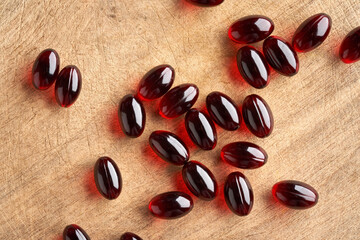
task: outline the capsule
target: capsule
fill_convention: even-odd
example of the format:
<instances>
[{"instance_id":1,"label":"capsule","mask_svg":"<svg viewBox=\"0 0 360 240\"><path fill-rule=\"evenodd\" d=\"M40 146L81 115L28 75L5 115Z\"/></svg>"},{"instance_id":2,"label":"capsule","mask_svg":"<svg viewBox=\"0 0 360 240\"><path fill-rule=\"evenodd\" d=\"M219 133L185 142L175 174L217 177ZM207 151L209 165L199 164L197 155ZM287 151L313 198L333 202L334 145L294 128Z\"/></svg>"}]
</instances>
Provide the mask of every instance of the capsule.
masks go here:
<instances>
[{"instance_id":1,"label":"capsule","mask_svg":"<svg viewBox=\"0 0 360 240\"><path fill-rule=\"evenodd\" d=\"M184 165L189 159L189 150L185 143L176 135L170 132L166 131L154 131L149 138L149 143L154 152L164 160L175 165Z\"/></svg>"},{"instance_id":2,"label":"capsule","mask_svg":"<svg viewBox=\"0 0 360 240\"><path fill-rule=\"evenodd\" d=\"M293 76L298 72L299 68L299 63L297 54L291 45L283 39L275 36L271 36L264 41L263 46L263 51L266 59L270 66L276 71L281 74L285 76Z\"/></svg>"},{"instance_id":3,"label":"capsule","mask_svg":"<svg viewBox=\"0 0 360 240\"><path fill-rule=\"evenodd\" d=\"M218 190L218 186L215 177L211 171L204 165L199 162L195 161L190 161L185 164L182 170L182 176L185 183L189 190L196 196L203 200L209 201L214 199L216 197Z\"/></svg>"},{"instance_id":4,"label":"capsule","mask_svg":"<svg viewBox=\"0 0 360 240\"><path fill-rule=\"evenodd\" d=\"M226 130L231 131L237 130L240 126L241 120L241 114L239 108L231 98L223 93L219 92L212 92L207 96L206 101L206 107L211 117L218 125Z\"/></svg>"},{"instance_id":5,"label":"capsule","mask_svg":"<svg viewBox=\"0 0 360 240\"><path fill-rule=\"evenodd\" d=\"M41 90L45 90L49 88L55 81L59 72L60 59L58 53L53 49L45 49L38 55L33 65L32 72L32 80L33 86L37 89Z\"/></svg>"},{"instance_id":6,"label":"capsule","mask_svg":"<svg viewBox=\"0 0 360 240\"><path fill-rule=\"evenodd\" d=\"M256 136L260 138L266 137L270 135L273 129L274 123L273 116L270 108L264 99L259 96L255 94L253 94L246 97L243 103L242 110L244 121L248 129Z\"/></svg>"},{"instance_id":7,"label":"capsule","mask_svg":"<svg viewBox=\"0 0 360 240\"><path fill-rule=\"evenodd\" d=\"M94 169L94 177L97 188L101 195L110 200L116 199L120 195L122 188L122 178L119 170L116 164L111 158L107 157L102 157L97 160Z\"/></svg>"},{"instance_id":8,"label":"capsule","mask_svg":"<svg viewBox=\"0 0 360 240\"><path fill-rule=\"evenodd\" d=\"M199 90L197 86L193 84L182 84L172 89L163 96L160 102L159 109L159 114L165 118L175 118L183 114L189 110L195 103L198 98Z\"/></svg>"},{"instance_id":9,"label":"capsule","mask_svg":"<svg viewBox=\"0 0 360 240\"><path fill-rule=\"evenodd\" d=\"M331 29L332 20L330 16L324 13L320 13L312 16L307 19L299 26L294 35L292 40L292 44L295 50L299 52L307 52L312 50L316 48L323 43L328 36Z\"/></svg>"},{"instance_id":10,"label":"capsule","mask_svg":"<svg viewBox=\"0 0 360 240\"><path fill-rule=\"evenodd\" d=\"M82 79L80 71L76 66L70 65L63 68L58 75L55 85L55 97L58 104L63 107L70 107L77 99L80 93L82 85Z\"/></svg>"},{"instance_id":11,"label":"capsule","mask_svg":"<svg viewBox=\"0 0 360 240\"><path fill-rule=\"evenodd\" d=\"M210 117L206 114L196 109L192 109L188 111L185 117L185 127L188 134L190 138L196 145L204 150L210 150L215 148L217 141L217 135L215 126Z\"/></svg>"},{"instance_id":12,"label":"capsule","mask_svg":"<svg viewBox=\"0 0 360 240\"><path fill-rule=\"evenodd\" d=\"M250 46L245 46L240 48L237 54L237 65L240 73L246 82L255 88L259 89L263 88L267 86L269 82L269 78L270 70L267 62L264 56L261 52Z\"/></svg>"},{"instance_id":13,"label":"capsule","mask_svg":"<svg viewBox=\"0 0 360 240\"><path fill-rule=\"evenodd\" d=\"M149 205L149 209L151 213L155 216L159 218L166 219L174 219L182 217L189 213L193 207L193 202L192 197L187 194L182 192L176 191L171 192L167 192L156 196L150 201Z\"/></svg>"},{"instance_id":14,"label":"capsule","mask_svg":"<svg viewBox=\"0 0 360 240\"><path fill-rule=\"evenodd\" d=\"M232 172L227 178L224 187L224 194L225 200L230 210L236 214L240 216L244 216L248 215L251 211L253 206L254 200L253 191L249 181L242 173L238 172Z\"/></svg>"},{"instance_id":15,"label":"capsule","mask_svg":"<svg viewBox=\"0 0 360 240\"><path fill-rule=\"evenodd\" d=\"M67 226L66 226L63 232L63 240L90 240L90 238L86 232L79 226L74 224L72 224Z\"/></svg>"},{"instance_id":16,"label":"capsule","mask_svg":"<svg viewBox=\"0 0 360 240\"><path fill-rule=\"evenodd\" d=\"M342 42L339 53L340 57L340 58L343 62L348 64L351 63L357 62L360 58L360 26L351 31L345 38Z\"/></svg>"},{"instance_id":17,"label":"capsule","mask_svg":"<svg viewBox=\"0 0 360 240\"><path fill-rule=\"evenodd\" d=\"M204 7L211 7L219 5L225 1L223 0L186 0L189 2L195 5L201 6Z\"/></svg>"},{"instance_id":18,"label":"capsule","mask_svg":"<svg viewBox=\"0 0 360 240\"><path fill-rule=\"evenodd\" d=\"M145 127L146 118L146 114L142 102L135 96L131 94L127 94L129 95L124 96L121 101L119 106L118 115L119 120L122 130L127 136L136 138L140 136L143 132Z\"/></svg>"},{"instance_id":19,"label":"capsule","mask_svg":"<svg viewBox=\"0 0 360 240\"><path fill-rule=\"evenodd\" d=\"M164 95L171 87L174 81L175 75L175 70L169 65L160 65L155 67L145 74L140 82L138 90L138 96L142 99L149 100L153 100L158 98Z\"/></svg>"},{"instance_id":20,"label":"capsule","mask_svg":"<svg viewBox=\"0 0 360 240\"><path fill-rule=\"evenodd\" d=\"M314 206L317 204L319 196L316 190L311 186L305 183L299 181L291 180L287 180L276 183L273 187L272 192L274 198L284 205L290 208L297 209L306 209Z\"/></svg>"},{"instance_id":21,"label":"capsule","mask_svg":"<svg viewBox=\"0 0 360 240\"><path fill-rule=\"evenodd\" d=\"M257 145L253 143L247 142L234 142L229 144L228 144L222 148L221 153L221 158L226 162L235 167L246 169L255 169L260 167L264 165L267 161L268 156L264 149Z\"/></svg>"},{"instance_id":22,"label":"capsule","mask_svg":"<svg viewBox=\"0 0 360 240\"><path fill-rule=\"evenodd\" d=\"M120 240L142 240L142 238L135 234L130 232L128 232L124 233L121 237Z\"/></svg>"},{"instance_id":23,"label":"capsule","mask_svg":"<svg viewBox=\"0 0 360 240\"><path fill-rule=\"evenodd\" d=\"M267 17L259 15L252 15L241 18L232 24L228 32L229 38L233 41L240 44L248 44L253 43L264 40L266 38L273 32L274 28L274 24L272 20Z\"/></svg>"}]
</instances>

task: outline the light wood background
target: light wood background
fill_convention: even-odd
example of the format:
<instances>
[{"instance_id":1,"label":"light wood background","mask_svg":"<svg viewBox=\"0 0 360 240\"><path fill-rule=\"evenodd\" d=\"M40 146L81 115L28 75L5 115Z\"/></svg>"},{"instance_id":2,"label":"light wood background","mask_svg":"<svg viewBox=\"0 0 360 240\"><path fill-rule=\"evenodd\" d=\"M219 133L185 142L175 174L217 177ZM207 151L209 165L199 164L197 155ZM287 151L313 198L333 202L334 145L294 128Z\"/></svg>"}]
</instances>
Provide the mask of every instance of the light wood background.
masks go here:
<instances>
[{"instance_id":1,"label":"light wood background","mask_svg":"<svg viewBox=\"0 0 360 240\"><path fill-rule=\"evenodd\" d=\"M340 42L349 31L360 25L360 0L295 0L273 1L227 0L220 6L213 8L201 8L190 5L182 0L149 0L145 1L105 0L59 0L55 1L25 0L1 0L0 5L0 165L0 239L60 239L65 226L72 223L81 225L93 239L119 239L123 232L132 231L147 239L188 239L192 240L213 239L360 239L360 136L360 62L350 65L343 64L336 56ZM147 122L144 134L136 139L130 139L121 134L117 119L118 101L126 94L134 92L141 77L151 68L161 63L170 63L176 70L175 85L188 82L198 84L201 96L194 107L203 107L206 95L212 91L223 91L240 104L248 94L255 93L266 99L274 114L275 127L272 135L264 140L249 135L244 126L238 132L226 132L218 128L218 144L215 150L206 152L192 146L191 159L200 161L212 169L221 187L227 175L236 169L223 163L219 158L221 147L233 141L251 141L262 146L269 154L269 162L261 169L243 171L253 185L255 202L251 215L239 218L227 209L222 195L212 202L206 202L196 199L193 211L184 218L168 221L156 219L149 214L147 204L152 197L165 191L185 189L179 174L181 169L170 165L156 158L148 147L147 138L152 131L162 129L173 131L184 137L183 117L173 120L162 119L156 112L157 102L146 103ZM264 14L275 21L275 34L289 40L299 24L308 17L319 12L326 12L332 17L333 27L329 37L323 45L314 51L300 55L300 71L295 77L289 78L274 74L270 85L262 90L252 89L240 79L235 63L236 50L241 46L231 43L227 36L228 26L238 18L252 14ZM83 88L77 102L68 109L61 108L54 102L53 89L43 92L35 90L30 83L30 73L33 62L40 51L49 47L56 49L61 57L61 67L71 64L77 65L83 74ZM318 190L320 197L318 205L312 209L300 211L286 209L271 199L271 188L275 182L286 179L293 179L307 182ZM117 162L123 177L123 191L117 200L109 201L98 195L93 184L92 169L97 158L104 155L110 156Z\"/></svg>"}]
</instances>

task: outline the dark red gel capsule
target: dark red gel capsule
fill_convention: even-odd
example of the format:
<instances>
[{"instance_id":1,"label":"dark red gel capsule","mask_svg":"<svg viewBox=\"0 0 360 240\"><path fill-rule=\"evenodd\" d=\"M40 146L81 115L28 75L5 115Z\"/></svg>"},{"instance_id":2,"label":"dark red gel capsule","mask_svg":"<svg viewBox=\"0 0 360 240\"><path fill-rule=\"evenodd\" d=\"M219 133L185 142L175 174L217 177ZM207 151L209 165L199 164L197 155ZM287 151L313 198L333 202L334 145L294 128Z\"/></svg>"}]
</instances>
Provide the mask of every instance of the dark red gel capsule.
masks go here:
<instances>
[{"instance_id":1,"label":"dark red gel capsule","mask_svg":"<svg viewBox=\"0 0 360 240\"><path fill-rule=\"evenodd\" d=\"M330 31L332 22L330 16L324 13L320 13L312 16L307 19L299 26L294 35L292 41L293 46L296 51L301 52L307 52L312 50L316 48L325 41Z\"/></svg>"},{"instance_id":2,"label":"dark red gel capsule","mask_svg":"<svg viewBox=\"0 0 360 240\"><path fill-rule=\"evenodd\" d=\"M291 180L286 180L277 183L273 186L272 193L276 200L277 200L284 205L290 208L299 209L306 209L312 207L316 205L319 197L317 191L311 186L305 183L299 181Z\"/></svg>"},{"instance_id":3,"label":"dark red gel capsule","mask_svg":"<svg viewBox=\"0 0 360 240\"><path fill-rule=\"evenodd\" d=\"M193 202L192 197L187 194L182 192L174 191L172 192L167 192L156 196L150 201L149 205L149 209L151 213L155 216L159 218L168 219L173 219L185 216L187 214L192 210L193 206Z\"/></svg>"},{"instance_id":4,"label":"dark red gel capsule","mask_svg":"<svg viewBox=\"0 0 360 240\"><path fill-rule=\"evenodd\" d=\"M175 75L175 70L169 65L160 65L155 67L145 74L145 75L140 82L138 90L138 95L141 99L152 100L156 99L164 95L171 87L174 81Z\"/></svg>"},{"instance_id":5,"label":"dark red gel capsule","mask_svg":"<svg viewBox=\"0 0 360 240\"><path fill-rule=\"evenodd\" d=\"M55 94L56 100L60 106L65 107L69 107L75 102L79 95L81 90L82 84L82 79L81 74L79 70L76 66L70 65L65 67L60 71L55 84Z\"/></svg>"},{"instance_id":6,"label":"dark red gel capsule","mask_svg":"<svg viewBox=\"0 0 360 240\"><path fill-rule=\"evenodd\" d=\"M40 90L44 90L49 88L55 81L59 71L60 59L58 54L55 50L51 49L45 49L38 55L33 65L32 72L32 82L35 88Z\"/></svg>"},{"instance_id":7,"label":"dark red gel capsule","mask_svg":"<svg viewBox=\"0 0 360 240\"><path fill-rule=\"evenodd\" d=\"M218 190L218 186L215 177L211 171L204 165L199 162L195 161L190 161L184 165L182 172L182 176L185 183L189 190L196 196L203 200L209 201L214 199L216 197Z\"/></svg>"},{"instance_id":8,"label":"dark red gel capsule","mask_svg":"<svg viewBox=\"0 0 360 240\"><path fill-rule=\"evenodd\" d=\"M192 109L188 111L185 117L185 127L190 138L195 144L204 150L210 150L216 147L217 140L217 136L216 129L212 121L209 116L202 112L196 109Z\"/></svg>"},{"instance_id":9,"label":"dark red gel capsule","mask_svg":"<svg viewBox=\"0 0 360 240\"><path fill-rule=\"evenodd\" d=\"M269 36L273 32L274 28L274 24L272 20L267 17L259 15L251 15L242 18L233 23L229 29L228 34L231 40L237 43L244 44L248 44L257 42L263 40Z\"/></svg>"},{"instance_id":10,"label":"dark red gel capsule","mask_svg":"<svg viewBox=\"0 0 360 240\"><path fill-rule=\"evenodd\" d=\"M228 163L233 166L244 169L253 169L258 168L264 165L267 161L268 156L264 149L253 143L247 142L235 142L228 144L222 148L221 153L221 158Z\"/></svg>"},{"instance_id":11,"label":"dark red gel capsule","mask_svg":"<svg viewBox=\"0 0 360 240\"><path fill-rule=\"evenodd\" d=\"M119 170L116 164L111 158L107 157L102 157L97 160L94 169L94 177L97 189L104 197L110 200L116 199L120 195L122 188L122 178Z\"/></svg>"},{"instance_id":12,"label":"dark red gel capsule","mask_svg":"<svg viewBox=\"0 0 360 240\"><path fill-rule=\"evenodd\" d=\"M264 41L263 46L263 51L266 59L269 64L274 70L283 75L288 76L293 76L298 72L299 68L299 63L297 54L291 45L287 42L281 38L275 36L271 36Z\"/></svg>"},{"instance_id":13,"label":"dark red gel capsule","mask_svg":"<svg viewBox=\"0 0 360 240\"><path fill-rule=\"evenodd\" d=\"M270 135L273 129L274 122L272 113L270 108L264 99L259 96L255 94L253 94L246 97L243 103L242 110L244 121L248 129L256 136L262 138L266 137Z\"/></svg>"},{"instance_id":14,"label":"dark red gel capsule","mask_svg":"<svg viewBox=\"0 0 360 240\"><path fill-rule=\"evenodd\" d=\"M248 83L255 88L261 89L267 86L269 82L269 78L270 70L267 62L264 56L261 52L250 46L245 46L240 48L237 54L237 65L240 73L244 79Z\"/></svg>"},{"instance_id":15,"label":"dark red gel capsule","mask_svg":"<svg viewBox=\"0 0 360 240\"><path fill-rule=\"evenodd\" d=\"M189 159L189 152L188 148L184 142L176 135L170 132L166 131L154 131L149 138L149 143L154 152L159 156L166 161L175 165L184 165Z\"/></svg>"},{"instance_id":16,"label":"dark red gel capsule","mask_svg":"<svg viewBox=\"0 0 360 240\"><path fill-rule=\"evenodd\" d=\"M197 86L193 84L182 84L172 89L164 95L160 102L159 111L160 115L166 118L174 118L179 116L183 114L189 110L195 103L197 99L199 94L199 90Z\"/></svg>"},{"instance_id":17,"label":"dark red gel capsule","mask_svg":"<svg viewBox=\"0 0 360 240\"><path fill-rule=\"evenodd\" d=\"M207 96L206 100L206 104L207 110L214 121L221 127L227 130L232 131L236 130L239 128L241 121L241 114L239 108L231 98L223 93L219 92L212 92Z\"/></svg>"},{"instance_id":18,"label":"dark red gel capsule","mask_svg":"<svg viewBox=\"0 0 360 240\"><path fill-rule=\"evenodd\" d=\"M341 44L339 53L341 60L345 63L353 63L359 60L360 60L360 26L351 31L345 38Z\"/></svg>"},{"instance_id":19,"label":"dark red gel capsule","mask_svg":"<svg viewBox=\"0 0 360 240\"><path fill-rule=\"evenodd\" d=\"M121 237L120 240L142 240L142 238L141 238L137 235L133 233L129 232L124 233Z\"/></svg>"},{"instance_id":20,"label":"dark red gel capsule","mask_svg":"<svg viewBox=\"0 0 360 240\"><path fill-rule=\"evenodd\" d=\"M254 200L253 191L249 181L242 173L238 172L233 172L228 176L224 186L224 194L225 200L227 204L231 211L240 216L244 216L248 215L251 211L253 204Z\"/></svg>"},{"instance_id":21,"label":"dark red gel capsule","mask_svg":"<svg viewBox=\"0 0 360 240\"><path fill-rule=\"evenodd\" d=\"M146 115L144 107L142 103L138 98L131 94L128 94L122 98L119 108L118 112L118 116L122 130L127 136L132 137L139 137L143 132L145 127L146 119Z\"/></svg>"},{"instance_id":22,"label":"dark red gel capsule","mask_svg":"<svg viewBox=\"0 0 360 240\"><path fill-rule=\"evenodd\" d=\"M74 224L72 224L67 226L66 226L63 233L63 240L90 240L90 238L86 232L80 227Z\"/></svg>"},{"instance_id":23,"label":"dark red gel capsule","mask_svg":"<svg viewBox=\"0 0 360 240\"><path fill-rule=\"evenodd\" d=\"M225 0L186 0L189 2L196 5L204 7L210 7L220 5Z\"/></svg>"}]
</instances>

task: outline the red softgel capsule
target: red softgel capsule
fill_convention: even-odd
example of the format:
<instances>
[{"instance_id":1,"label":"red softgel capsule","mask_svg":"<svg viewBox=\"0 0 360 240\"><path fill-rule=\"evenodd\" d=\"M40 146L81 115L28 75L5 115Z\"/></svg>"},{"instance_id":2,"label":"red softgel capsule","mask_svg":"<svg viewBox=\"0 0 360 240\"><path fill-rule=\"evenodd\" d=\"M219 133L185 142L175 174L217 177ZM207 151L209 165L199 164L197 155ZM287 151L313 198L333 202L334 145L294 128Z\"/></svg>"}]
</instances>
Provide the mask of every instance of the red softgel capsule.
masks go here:
<instances>
[{"instance_id":1,"label":"red softgel capsule","mask_svg":"<svg viewBox=\"0 0 360 240\"><path fill-rule=\"evenodd\" d=\"M314 206L317 204L319 196L316 190L311 186L305 183L299 181L291 180L287 180L276 183L273 187L272 192L274 198L284 205L290 208L297 209L306 209Z\"/></svg>"},{"instance_id":2,"label":"red softgel capsule","mask_svg":"<svg viewBox=\"0 0 360 240\"><path fill-rule=\"evenodd\" d=\"M253 94L246 97L243 103L242 110L244 121L248 129L256 136L260 138L266 137L270 135L273 129L274 123L273 116L270 108L264 99L259 96L255 94Z\"/></svg>"},{"instance_id":3,"label":"red softgel capsule","mask_svg":"<svg viewBox=\"0 0 360 240\"><path fill-rule=\"evenodd\" d=\"M135 234L130 232L128 232L124 233L121 237L120 240L142 240L142 238Z\"/></svg>"},{"instance_id":4,"label":"red softgel capsule","mask_svg":"<svg viewBox=\"0 0 360 240\"><path fill-rule=\"evenodd\" d=\"M292 44L295 50L299 52L307 52L312 50L316 48L325 41L329 34L331 27L332 21L330 16L324 13L320 13L312 16L307 19L299 26L294 35L292 40Z\"/></svg>"},{"instance_id":5,"label":"red softgel capsule","mask_svg":"<svg viewBox=\"0 0 360 240\"><path fill-rule=\"evenodd\" d=\"M122 130L127 136L135 138L141 136L144 130L146 121L146 113L142 102L135 96L131 94L127 94L129 95L124 96L121 101L119 106L118 115L119 120L120 124Z\"/></svg>"},{"instance_id":6,"label":"red softgel capsule","mask_svg":"<svg viewBox=\"0 0 360 240\"><path fill-rule=\"evenodd\" d=\"M262 166L267 162L268 156L264 149L257 145L253 143L247 142L234 142L229 144L228 144L222 148L221 153L221 158L226 162L233 166L244 169L254 169L258 168Z\"/></svg>"},{"instance_id":7,"label":"red softgel capsule","mask_svg":"<svg viewBox=\"0 0 360 240\"><path fill-rule=\"evenodd\" d=\"M163 96L160 102L159 109L159 114L166 118L175 118L183 114L189 110L195 103L198 98L199 90L197 86L193 84L182 84L172 89Z\"/></svg>"},{"instance_id":8,"label":"red softgel capsule","mask_svg":"<svg viewBox=\"0 0 360 240\"><path fill-rule=\"evenodd\" d=\"M176 135L170 132L166 131L155 131L151 133L149 139L149 143L154 152L163 159L168 162L179 166L184 165L189 159L189 150L185 143Z\"/></svg>"},{"instance_id":9,"label":"red softgel capsule","mask_svg":"<svg viewBox=\"0 0 360 240\"><path fill-rule=\"evenodd\" d=\"M343 62L348 64L351 63L357 62L360 58L360 26L351 31L345 38L342 42L339 53L340 57L340 58Z\"/></svg>"},{"instance_id":10,"label":"red softgel capsule","mask_svg":"<svg viewBox=\"0 0 360 240\"><path fill-rule=\"evenodd\" d=\"M233 41L237 43L244 44L248 44L257 42L263 40L269 36L273 32L274 28L274 24L272 20L267 17L259 15L252 15L241 18L232 24L228 32L229 38Z\"/></svg>"},{"instance_id":11,"label":"red softgel capsule","mask_svg":"<svg viewBox=\"0 0 360 240\"><path fill-rule=\"evenodd\" d=\"M55 50L51 49L45 49L38 55L33 65L32 72L32 81L33 85L36 89L43 90L48 89L55 81L59 71L60 59L58 54Z\"/></svg>"},{"instance_id":12,"label":"red softgel capsule","mask_svg":"<svg viewBox=\"0 0 360 240\"><path fill-rule=\"evenodd\" d=\"M211 7L219 5L225 1L223 0L186 0L189 2L195 5L201 6L204 7Z\"/></svg>"},{"instance_id":13,"label":"red softgel capsule","mask_svg":"<svg viewBox=\"0 0 360 240\"><path fill-rule=\"evenodd\" d=\"M252 188L248 180L242 173L238 172L232 172L227 178L224 187L224 194L225 200L230 210L236 214L240 216L244 216L248 215L251 211L253 206L254 201L254 197Z\"/></svg>"},{"instance_id":14,"label":"red softgel capsule","mask_svg":"<svg viewBox=\"0 0 360 240\"><path fill-rule=\"evenodd\" d=\"M63 232L63 240L90 240L90 238L86 232L79 226L74 224L72 224L67 226L66 226Z\"/></svg>"},{"instance_id":15,"label":"red softgel capsule","mask_svg":"<svg viewBox=\"0 0 360 240\"><path fill-rule=\"evenodd\" d=\"M267 86L269 82L269 78L270 70L267 62L264 56L261 52L250 46L245 46L240 48L237 54L237 65L240 73L246 82L255 88L261 89Z\"/></svg>"},{"instance_id":16,"label":"red softgel capsule","mask_svg":"<svg viewBox=\"0 0 360 240\"><path fill-rule=\"evenodd\" d=\"M193 143L204 150L211 150L216 147L217 141L217 136L216 129L213 122L207 114L203 112L196 109L192 109L188 111L185 117L185 127L188 134Z\"/></svg>"},{"instance_id":17,"label":"red softgel capsule","mask_svg":"<svg viewBox=\"0 0 360 240\"><path fill-rule=\"evenodd\" d=\"M107 157L102 157L97 160L94 169L94 177L97 188L101 195L110 200L116 199L120 195L122 188L122 178L119 169L117 165L111 158Z\"/></svg>"},{"instance_id":18,"label":"red softgel capsule","mask_svg":"<svg viewBox=\"0 0 360 240\"><path fill-rule=\"evenodd\" d=\"M266 59L270 66L276 71L281 74L285 76L292 76L296 74L299 70L299 63L297 54L291 45L283 39L275 36L271 36L264 41L263 46L263 51Z\"/></svg>"},{"instance_id":19,"label":"red softgel capsule","mask_svg":"<svg viewBox=\"0 0 360 240\"><path fill-rule=\"evenodd\" d=\"M211 117L214 121L216 123L221 127L227 130L232 131L236 130L240 127L241 119L241 114L239 109L235 102L231 98L225 94L220 92L215 91L209 94L206 99L206 107Z\"/></svg>"},{"instance_id":20,"label":"red softgel capsule","mask_svg":"<svg viewBox=\"0 0 360 240\"><path fill-rule=\"evenodd\" d=\"M58 104L63 107L70 107L77 99L80 93L82 86L82 77L80 71L76 66L70 65L63 68L58 75L55 85L55 97Z\"/></svg>"},{"instance_id":21,"label":"red softgel capsule","mask_svg":"<svg viewBox=\"0 0 360 240\"><path fill-rule=\"evenodd\" d=\"M214 199L217 195L218 191L218 186L215 177L211 171L204 165L199 162L195 161L190 161L185 164L182 170L182 176L185 183L189 190L196 196L203 200L209 201Z\"/></svg>"},{"instance_id":22,"label":"red softgel capsule","mask_svg":"<svg viewBox=\"0 0 360 240\"><path fill-rule=\"evenodd\" d=\"M149 209L151 213L155 216L159 218L166 219L173 219L183 217L191 211L193 207L193 202L192 197L187 194L182 192L176 191L171 192L167 192L156 196L150 201L149 205Z\"/></svg>"},{"instance_id":23,"label":"red softgel capsule","mask_svg":"<svg viewBox=\"0 0 360 240\"><path fill-rule=\"evenodd\" d=\"M145 74L145 75L140 82L138 90L138 96L142 99L149 100L153 100L158 98L164 95L171 87L174 81L175 75L175 70L169 65L160 65L155 67Z\"/></svg>"}]
</instances>

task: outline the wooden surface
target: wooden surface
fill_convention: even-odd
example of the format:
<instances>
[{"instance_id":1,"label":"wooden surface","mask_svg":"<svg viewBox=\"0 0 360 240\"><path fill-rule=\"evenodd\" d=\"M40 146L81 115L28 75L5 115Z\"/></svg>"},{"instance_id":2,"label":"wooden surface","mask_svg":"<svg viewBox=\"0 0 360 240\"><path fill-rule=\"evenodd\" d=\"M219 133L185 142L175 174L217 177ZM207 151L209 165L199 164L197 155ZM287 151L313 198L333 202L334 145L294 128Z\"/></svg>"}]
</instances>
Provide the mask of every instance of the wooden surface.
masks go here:
<instances>
[{"instance_id":1,"label":"wooden surface","mask_svg":"<svg viewBox=\"0 0 360 240\"><path fill-rule=\"evenodd\" d=\"M226 0L221 6L205 9L192 6L179 0L116 1L112 0L61 0L56 1L16 0L2 0L0 4L0 84L0 115L0 239L59 239L65 226L72 223L81 225L93 239L118 239L123 232L132 231L147 239L360 239L360 149L360 62L350 65L343 64L336 55L340 42L349 31L360 25L360 0L293 0L275 1ZM194 107L203 107L206 95L215 90L223 91L240 104L248 94L257 93L267 100L274 114L275 127L272 135L265 139L259 139L249 134L244 127L238 132L228 132L218 129L218 144L214 151L203 151L191 146L191 159L200 161L212 169L221 187L227 175L236 169L220 161L219 156L222 146L233 141L247 140L261 145L269 154L268 163L260 169L243 171L253 185L255 202L251 215L239 218L226 208L222 195L210 203L196 199L193 211L184 218L171 221L157 220L148 213L147 204L153 196L168 190L186 190L179 175L180 169L155 158L148 146L147 139L152 131L162 129L173 131L184 137L183 117L173 120L162 119L156 112L154 103L146 103L147 123L144 134L136 139L130 139L121 134L117 119L118 101L126 94L134 92L140 79L151 67L168 62L176 69L175 85L188 82L198 84L201 96ZM274 74L270 85L261 91L251 88L241 80L237 71L234 57L239 46L231 43L227 36L227 29L232 22L241 17L252 14L263 14L273 19L276 27L274 33L289 40L296 27L308 17L319 12L326 12L332 17L333 27L329 37L323 45L314 51L300 55L300 71L295 77L289 78ZM33 89L29 80L32 64L39 52L48 47L56 49L61 57L61 67L75 63L83 74L83 89L77 102L68 109L61 108L54 102L53 89L43 92ZM321 196L315 208L304 211L288 210L271 199L271 188L275 182L286 179L293 179L303 181L315 187ZM104 155L110 156L117 162L123 177L123 191L117 200L109 201L99 196L93 185L92 169L97 158Z\"/></svg>"}]
</instances>

